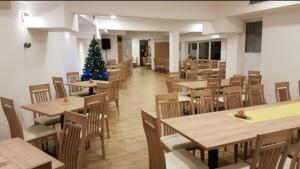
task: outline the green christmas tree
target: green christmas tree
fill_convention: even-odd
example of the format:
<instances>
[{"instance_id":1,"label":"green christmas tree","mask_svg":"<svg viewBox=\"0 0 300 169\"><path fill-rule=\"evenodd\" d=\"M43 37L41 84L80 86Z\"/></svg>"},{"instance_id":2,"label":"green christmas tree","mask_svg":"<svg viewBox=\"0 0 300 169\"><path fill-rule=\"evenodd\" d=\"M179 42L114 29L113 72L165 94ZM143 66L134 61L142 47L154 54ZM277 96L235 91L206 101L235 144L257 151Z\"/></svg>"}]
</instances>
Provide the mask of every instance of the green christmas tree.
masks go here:
<instances>
[{"instance_id":1,"label":"green christmas tree","mask_svg":"<svg viewBox=\"0 0 300 169\"><path fill-rule=\"evenodd\" d=\"M88 51L88 56L85 60L85 62L82 77L81 75L81 80L84 81L91 79L98 80L107 80L108 78L108 74L106 70L105 63L102 57L101 48L100 50L99 43L96 41L95 36L94 36L90 43Z\"/></svg>"}]
</instances>

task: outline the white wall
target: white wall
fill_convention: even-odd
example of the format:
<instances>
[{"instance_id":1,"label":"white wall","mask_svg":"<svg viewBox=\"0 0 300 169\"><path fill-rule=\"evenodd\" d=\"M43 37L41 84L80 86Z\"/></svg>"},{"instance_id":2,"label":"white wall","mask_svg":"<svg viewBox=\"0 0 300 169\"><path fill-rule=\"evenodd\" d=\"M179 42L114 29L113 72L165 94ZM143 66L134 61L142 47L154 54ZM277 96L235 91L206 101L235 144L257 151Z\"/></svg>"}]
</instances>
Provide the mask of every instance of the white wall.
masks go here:
<instances>
[{"instance_id":1,"label":"white wall","mask_svg":"<svg viewBox=\"0 0 300 169\"><path fill-rule=\"evenodd\" d=\"M30 103L30 98L28 88L29 85L43 83L51 83L51 76L65 76L66 71L79 71L79 63L80 59L76 52L77 41L76 37L71 33L57 32L50 32L34 30L29 31L25 28L24 28L19 19L19 10L23 9L22 4L15 2L11 10L0 10L0 21L1 25L0 34L1 39L0 42L1 59L0 64L0 87L0 96L8 97L14 99L17 112L20 119L24 127L27 127L33 124L33 120L32 113L21 109L19 106ZM7 121L1 108L0 111L0 138L5 138L9 137L9 130ZM23 43L29 40L32 44L31 49L23 49ZM52 88L53 97L55 98L53 86Z\"/></svg>"},{"instance_id":2,"label":"white wall","mask_svg":"<svg viewBox=\"0 0 300 169\"><path fill-rule=\"evenodd\" d=\"M297 85L297 81L300 80L300 65L299 67L300 57L299 47L300 45L300 23L299 10L295 10L291 11L267 15L263 17L262 52L261 65L261 69L263 77L263 82L265 85L267 99L270 103L275 101L274 83L278 81L289 81L290 85L291 95L293 99L299 98Z\"/></svg>"},{"instance_id":3,"label":"white wall","mask_svg":"<svg viewBox=\"0 0 300 169\"><path fill-rule=\"evenodd\" d=\"M133 60L135 60L138 66L139 64L140 66L140 58L139 60L140 56L140 52L139 39L133 38L132 41L132 52Z\"/></svg>"},{"instance_id":4,"label":"white wall","mask_svg":"<svg viewBox=\"0 0 300 169\"><path fill-rule=\"evenodd\" d=\"M102 50L102 55L105 61L106 61L106 52L107 50L107 59L109 60L113 59L116 60L117 64L118 62L118 50L117 35L103 35L102 38L108 38L110 39L111 49L105 50Z\"/></svg>"}]
</instances>

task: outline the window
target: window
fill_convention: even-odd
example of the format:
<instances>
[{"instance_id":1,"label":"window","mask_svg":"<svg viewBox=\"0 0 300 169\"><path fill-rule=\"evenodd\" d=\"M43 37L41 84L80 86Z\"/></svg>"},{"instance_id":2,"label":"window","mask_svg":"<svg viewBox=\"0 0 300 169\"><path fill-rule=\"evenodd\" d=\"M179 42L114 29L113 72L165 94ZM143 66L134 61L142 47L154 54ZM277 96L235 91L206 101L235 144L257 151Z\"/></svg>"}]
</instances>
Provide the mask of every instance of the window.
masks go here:
<instances>
[{"instance_id":1,"label":"window","mask_svg":"<svg viewBox=\"0 0 300 169\"><path fill-rule=\"evenodd\" d=\"M197 57L197 42L191 42L193 43L189 43L188 46L188 50L189 58L194 59Z\"/></svg>"},{"instance_id":2,"label":"window","mask_svg":"<svg viewBox=\"0 0 300 169\"><path fill-rule=\"evenodd\" d=\"M221 41L212 41L211 44L211 58L209 59L214 60L220 60L221 56Z\"/></svg>"},{"instance_id":3,"label":"window","mask_svg":"<svg viewBox=\"0 0 300 169\"><path fill-rule=\"evenodd\" d=\"M209 42L200 42L199 45L199 59L208 59L209 57Z\"/></svg>"},{"instance_id":4,"label":"window","mask_svg":"<svg viewBox=\"0 0 300 169\"><path fill-rule=\"evenodd\" d=\"M259 22L250 22L246 23L246 35L245 52L261 53L261 49L262 31L262 21L257 21Z\"/></svg>"}]
</instances>

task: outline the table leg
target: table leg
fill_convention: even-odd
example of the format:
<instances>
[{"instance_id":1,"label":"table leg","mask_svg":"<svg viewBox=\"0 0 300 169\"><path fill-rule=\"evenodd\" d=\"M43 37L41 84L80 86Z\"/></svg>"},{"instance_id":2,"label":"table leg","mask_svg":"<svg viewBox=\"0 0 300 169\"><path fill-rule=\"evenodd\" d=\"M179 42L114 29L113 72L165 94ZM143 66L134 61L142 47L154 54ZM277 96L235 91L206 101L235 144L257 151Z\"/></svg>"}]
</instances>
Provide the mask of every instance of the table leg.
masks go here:
<instances>
[{"instance_id":1,"label":"table leg","mask_svg":"<svg viewBox=\"0 0 300 169\"><path fill-rule=\"evenodd\" d=\"M210 169L213 169L218 168L218 156L219 152L218 149L213 149L215 150L209 150L208 153L208 165Z\"/></svg>"},{"instance_id":2,"label":"table leg","mask_svg":"<svg viewBox=\"0 0 300 169\"><path fill-rule=\"evenodd\" d=\"M93 87L89 88L89 95L93 95L94 93Z\"/></svg>"},{"instance_id":3,"label":"table leg","mask_svg":"<svg viewBox=\"0 0 300 169\"><path fill-rule=\"evenodd\" d=\"M61 130L62 128L63 130L64 122L64 114L60 115Z\"/></svg>"}]
</instances>

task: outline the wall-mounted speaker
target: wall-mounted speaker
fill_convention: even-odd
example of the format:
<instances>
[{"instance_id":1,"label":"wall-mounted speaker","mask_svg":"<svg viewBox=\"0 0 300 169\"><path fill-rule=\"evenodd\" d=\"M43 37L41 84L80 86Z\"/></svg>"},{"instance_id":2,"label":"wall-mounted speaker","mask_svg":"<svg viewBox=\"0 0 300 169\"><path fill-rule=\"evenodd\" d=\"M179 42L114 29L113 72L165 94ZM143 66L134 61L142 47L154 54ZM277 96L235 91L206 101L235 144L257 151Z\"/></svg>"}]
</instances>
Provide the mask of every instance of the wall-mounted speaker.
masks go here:
<instances>
[{"instance_id":1,"label":"wall-mounted speaker","mask_svg":"<svg viewBox=\"0 0 300 169\"><path fill-rule=\"evenodd\" d=\"M101 40L102 44L102 49L107 50L107 49L111 49L110 39L106 38L105 38Z\"/></svg>"},{"instance_id":2,"label":"wall-mounted speaker","mask_svg":"<svg viewBox=\"0 0 300 169\"><path fill-rule=\"evenodd\" d=\"M118 42L121 42L122 41L122 37L120 36L117 37Z\"/></svg>"}]
</instances>

